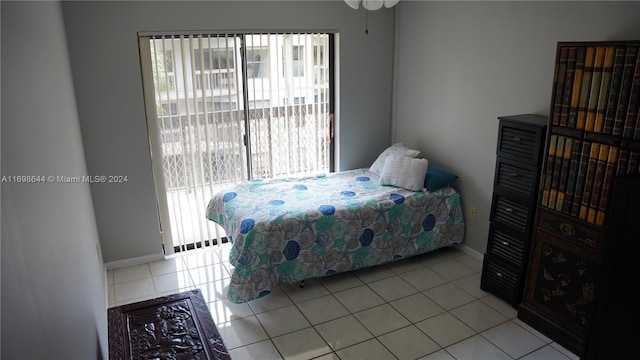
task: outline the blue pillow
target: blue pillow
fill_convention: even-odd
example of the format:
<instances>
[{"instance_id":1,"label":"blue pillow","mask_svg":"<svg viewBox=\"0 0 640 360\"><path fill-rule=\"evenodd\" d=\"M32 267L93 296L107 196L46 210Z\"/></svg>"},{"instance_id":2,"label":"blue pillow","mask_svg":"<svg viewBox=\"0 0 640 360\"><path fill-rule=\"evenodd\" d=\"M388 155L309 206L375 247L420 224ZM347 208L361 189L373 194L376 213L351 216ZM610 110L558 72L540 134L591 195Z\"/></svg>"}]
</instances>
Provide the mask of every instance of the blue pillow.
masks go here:
<instances>
[{"instance_id":1,"label":"blue pillow","mask_svg":"<svg viewBox=\"0 0 640 360\"><path fill-rule=\"evenodd\" d=\"M428 191L432 192L437 190L453 182L458 179L458 176L449 172L430 163L427 169L425 180L424 184Z\"/></svg>"}]
</instances>

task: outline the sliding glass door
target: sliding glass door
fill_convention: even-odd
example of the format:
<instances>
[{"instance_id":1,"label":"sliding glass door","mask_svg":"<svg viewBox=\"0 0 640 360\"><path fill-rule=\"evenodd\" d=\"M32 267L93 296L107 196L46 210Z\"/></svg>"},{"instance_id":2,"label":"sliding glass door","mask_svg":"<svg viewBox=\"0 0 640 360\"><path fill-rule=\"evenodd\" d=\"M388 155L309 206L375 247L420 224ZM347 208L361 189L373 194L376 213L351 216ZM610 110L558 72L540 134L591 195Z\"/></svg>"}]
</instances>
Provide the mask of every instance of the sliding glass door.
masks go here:
<instances>
[{"instance_id":1,"label":"sliding glass door","mask_svg":"<svg viewBox=\"0 0 640 360\"><path fill-rule=\"evenodd\" d=\"M205 218L206 205L214 192L249 179L302 175L331 171L333 94L331 58L333 41L330 34L268 33L259 34L159 35L139 36L149 135L165 254L225 242L224 230Z\"/></svg>"}]
</instances>

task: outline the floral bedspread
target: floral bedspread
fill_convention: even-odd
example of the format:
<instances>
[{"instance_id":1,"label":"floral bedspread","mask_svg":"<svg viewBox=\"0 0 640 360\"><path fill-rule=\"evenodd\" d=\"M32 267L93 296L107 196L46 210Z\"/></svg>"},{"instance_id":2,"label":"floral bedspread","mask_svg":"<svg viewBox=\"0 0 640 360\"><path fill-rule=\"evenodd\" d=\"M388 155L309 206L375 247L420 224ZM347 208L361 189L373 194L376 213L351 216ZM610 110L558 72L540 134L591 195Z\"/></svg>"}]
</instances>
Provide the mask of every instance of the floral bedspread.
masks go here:
<instances>
[{"instance_id":1,"label":"floral bedspread","mask_svg":"<svg viewBox=\"0 0 640 360\"><path fill-rule=\"evenodd\" d=\"M214 195L207 207L207 218L223 226L233 245L229 259L234 268L228 295L231 301L241 303L267 295L278 285L297 282L309 278L320 277L371 266L428 252L443 247L456 245L463 241L465 225L459 193L449 186L434 192L414 192L391 186L383 186L378 183L378 176L363 169L305 177L249 181Z\"/></svg>"}]
</instances>

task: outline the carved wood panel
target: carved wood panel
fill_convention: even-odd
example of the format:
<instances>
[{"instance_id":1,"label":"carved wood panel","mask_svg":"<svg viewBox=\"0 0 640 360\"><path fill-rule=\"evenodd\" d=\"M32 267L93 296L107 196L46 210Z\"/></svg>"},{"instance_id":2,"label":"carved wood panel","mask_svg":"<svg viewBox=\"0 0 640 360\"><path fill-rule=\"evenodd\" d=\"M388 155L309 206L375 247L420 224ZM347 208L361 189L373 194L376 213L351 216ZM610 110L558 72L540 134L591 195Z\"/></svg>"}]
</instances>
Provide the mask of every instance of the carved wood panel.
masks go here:
<instances>
[{"instance_id":1,"label":"carved wood panel","mask_svg":"<svg viewBox=\"0 0 640 360\"><path fill-rule=\"evenodd\" d=\"M198 289L190 291L108 309L109 335L109 359L156 359L181 360L230 359L230 358L200 291Z\"/></svg>"}]
</instances>

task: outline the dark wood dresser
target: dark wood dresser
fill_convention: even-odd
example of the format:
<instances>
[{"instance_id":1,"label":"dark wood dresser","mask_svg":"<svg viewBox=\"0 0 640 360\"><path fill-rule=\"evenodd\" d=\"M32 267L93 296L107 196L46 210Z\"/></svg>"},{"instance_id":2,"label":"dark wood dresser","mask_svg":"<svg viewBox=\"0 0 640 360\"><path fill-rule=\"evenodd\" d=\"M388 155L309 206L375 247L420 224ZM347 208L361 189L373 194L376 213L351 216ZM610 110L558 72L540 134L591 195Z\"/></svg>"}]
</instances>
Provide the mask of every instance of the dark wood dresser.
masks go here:
<instances>
[{"instance_id":1,"label":"dark wood dresser","mask_svg":"<svg viewBox=\"0 0 640 360\"><path fill-rule=\"evenodd\" d=\"M490 219L490 227L481 280L481 288L507 301L515 307L521 300L534 216L537 192L544 147L548 117L534 114L519 115L499 117L497 155L494 179L494 186Z\"/></svg>"},{"instance_id":2,"label":"dark wood dresser","mask_svg":"<svg viewBox=\"0 0 640 360\"><path fill-rule=\"evenodd\" d=\"M534 228L523 299L518 311L519 318L558 343L583 358L592 353L604 354L595 350L594 340L602 325L614 328L608 315L597 315L607 309L613 282L626 289L636 279L630 276L628 284L612 277L624 259L607 249L622 241L627 236L616 231L617 227L629 228L629 216L636 216L634 221L639 222L637 211L626 205L624 197L630 197L633 192L622 190L612 192L614 180L621 176L639 173L640 145L640 121L638 115L640 104L640 41L614 42L562 42L557 45L555 71L544 164L538 194ZM610 346L619 341L610 338L601 345ZM619 292L613 301L627 301ZM623 311L633 312L633 307L629 305Z\"/></svg>"}]
</instances>

